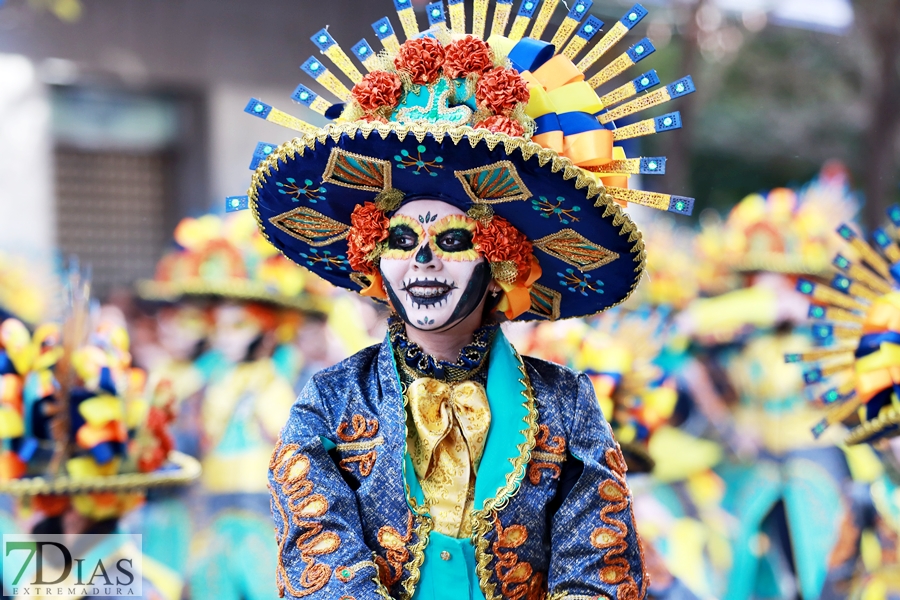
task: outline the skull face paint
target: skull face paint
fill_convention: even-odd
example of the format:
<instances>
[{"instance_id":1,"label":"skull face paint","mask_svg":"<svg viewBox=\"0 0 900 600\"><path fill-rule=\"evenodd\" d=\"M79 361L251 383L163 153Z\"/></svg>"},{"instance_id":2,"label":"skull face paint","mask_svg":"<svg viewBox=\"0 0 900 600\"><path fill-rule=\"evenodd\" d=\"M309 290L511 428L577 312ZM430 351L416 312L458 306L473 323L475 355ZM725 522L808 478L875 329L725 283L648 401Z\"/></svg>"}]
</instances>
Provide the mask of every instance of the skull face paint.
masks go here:
<instances>
[{"instance_id":1,"label":"skull face paint","mask_svg":"<svg viewBox=\"0 0 900 600\"><path fill-rule=\"evenodd\" d=\"M402 206L390 220L388 246L381 256L380 269L393 307L408 325L424 331L435 331L451 327L471 314L481 303L485 297L490 279L490 270L485 260L474 248L475 222L454 206L438 200L416 200Z\"/></svg>"}]
</instances>

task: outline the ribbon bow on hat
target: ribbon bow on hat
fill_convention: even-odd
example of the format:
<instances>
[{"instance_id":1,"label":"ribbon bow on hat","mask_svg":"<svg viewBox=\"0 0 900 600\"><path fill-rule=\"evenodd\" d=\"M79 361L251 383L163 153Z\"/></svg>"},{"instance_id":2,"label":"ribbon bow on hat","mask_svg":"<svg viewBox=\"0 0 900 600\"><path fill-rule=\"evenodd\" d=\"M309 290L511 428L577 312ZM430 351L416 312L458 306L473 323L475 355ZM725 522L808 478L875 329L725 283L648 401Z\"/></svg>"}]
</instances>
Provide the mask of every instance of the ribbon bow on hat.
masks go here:
<instances>
[{"instance_id":1,"label":"ribbon bow on hat","mask_svg":"<svg viewBox=\"0 0 900 600\"><path fill-rule=\"evenodd\" d=\"M408 388L409 409L418 437L410 446L410 454L416 474L430 503L430 509L440 531L442 523L453 522L448 530L455 534L462 522L462 508L465 504L471 475L476 473L482 457L491 420L489 405L484 388L480 384L467 381L452 386L431 378L421 378L414 381Z\"/></svg>"}]
</instances>

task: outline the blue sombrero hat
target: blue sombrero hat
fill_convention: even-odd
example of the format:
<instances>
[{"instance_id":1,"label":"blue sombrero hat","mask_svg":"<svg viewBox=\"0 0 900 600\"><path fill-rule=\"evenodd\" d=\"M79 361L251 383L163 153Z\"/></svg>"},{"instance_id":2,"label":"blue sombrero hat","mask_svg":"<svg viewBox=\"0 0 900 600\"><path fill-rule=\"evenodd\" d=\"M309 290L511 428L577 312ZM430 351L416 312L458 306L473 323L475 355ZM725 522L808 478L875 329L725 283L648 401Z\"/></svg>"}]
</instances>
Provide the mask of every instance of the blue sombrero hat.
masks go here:
<instances>
[{"instance_id":1,"label":"blue sombrero hat","mask_svg":"<svg viewBox=\"0 0 900 600\"><path fill-rule=\"evenodd\" d=\"M350 50L368 72L365 77L326 29L314 34L312 40L355 86L352 91L317 58L309 58L301 68L344 103L333 104L304 84L297 87L293 99L334 121L319 129L253 98L245 111L301 132L302 136L281 145L260 143L253 157L255 172L248 195L228 198L228 210L252 209L266 238L292 260L336 285L361 292L372 283L365 274L354 271L347 259L352 210L363 203L376 202L388 214L402 202L420 198L440 198L480 221L497 215L507 220L531 241L543 275L530 287L531 307L518 320L573 318L600 312L625 301L642 278L645 256L641 234L621 208L630 202L690 215L693 199L627 189L628 174L664 174L665 158L626 158L621 141L680 127L678 112L634 122L633 114L694 91L690 76L647 94L642 93L660 83L654 70L602 94L596 91L654 50L649 40L642 39L589 78L584 74L648 13L637 4L589 48L604 24L589 13L591 0L576 1L550 43L539 40L560 1L523 2L509 33L505 35L512 0L496 2L490 38L484 35L489 2L480 0L474 6L474 31L467 35L463 0L449 1L449 24L442 1L427 5L430 29L420 34L410 0L394 0L408 41L401 46L387 17L372 25L385 49L378 55L364 39ZM534 18L529 38L523 36Z\"/></svg>"}]
</instances>

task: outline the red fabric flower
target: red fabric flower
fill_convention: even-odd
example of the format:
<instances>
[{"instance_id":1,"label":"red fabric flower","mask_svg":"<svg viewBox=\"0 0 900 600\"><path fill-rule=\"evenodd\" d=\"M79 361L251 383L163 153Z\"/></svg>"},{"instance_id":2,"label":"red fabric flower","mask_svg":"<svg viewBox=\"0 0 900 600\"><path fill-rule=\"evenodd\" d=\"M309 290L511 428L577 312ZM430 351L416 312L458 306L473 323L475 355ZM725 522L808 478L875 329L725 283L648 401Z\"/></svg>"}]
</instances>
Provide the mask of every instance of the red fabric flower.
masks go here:
<instances>
[{"instance_id":1,"label":"red fabric flower","mask_svg":"<svg viewBox=\"0 0 900 600\"><path fill-rule=\"evenodd\" d=\"M494 67L490 48L486 42L471 35L467 36L453 42L445 48L445 59L443 67L444 73L451 78L465 77L472 73L482 74Z\"/></svg>"},{"instance_id":2,"label":"red fabric flower","mask_svg":"<svg viewBox=\"0 0 900 600\"><path fill-rule=\"evenodd\" d=\"M400 51L394 61L396 68L409 74L414 84L428 84L436 81L440 73L445 57L444 46L437 40L430 37L425 37L408 40L400 47Z\"/></svg>"},{"instance_id":3,"label":"red fabric flower","mask_svg":"<svg viewBox=\"0 0 900 600\"><path fill-rule=\"evenodd\" d=\"M485 108L499 114L508 114L520 103L526 103L530 97L526 82L515 69L495 68L485 73L479 80L476 87L476 100L479 108Z\"/></svg>"},{"instance_id":4,"label":"red fabric flower","mask_svg":"<svg viewBox=\"0 0 900 600\"><path fill-rule=\"evenodd\" d=\"M402 91L401 79L397 74L384 71L377 70L369 73L351 90L354 98L365 111L374 111L383 107L396 107L399 102Z\"/></svg>"},{"instance_id":5,"label":"red fabric flower","mask_svg":"<svg viewBox=\"0 0 900 600\"><path fill-rule=\"evenodd\" d=\"M377 270L369 256L380 242L384 241L388 236L389 221L383 212L372 202L367 202L355 207L351 215L351 226L348 236L348 250L347 255L350 266L356 271L368 275L374 274Z\"/></svg>"},{"instance_id":6,"label":"red fabric flower","mask_svg":"<svg viewBox=\"0 0 900 600\"><path fill-rule=\"evenodd\" d=\"M512 261L516 264L518 277L527 273L531 266L531 258L533 254L533 247L528 238L505 219L495 215L487 225L479 222L476 228L474 239L475 247L490 262Z\"/></svg>"},{"instance_id":7,"label":"red fabric flower","mask_svg":"<svg viewBox=\"0 0 900 600\"><path fill-rule=\"evenodd\" d=\"M502 115L494 115L475 124L474 126L476 129L481 128L487 129L494 133L501 133L515 137L520 137L524 135L525 131L523 126L518 121Z\"/></svg>"}]
</instances>

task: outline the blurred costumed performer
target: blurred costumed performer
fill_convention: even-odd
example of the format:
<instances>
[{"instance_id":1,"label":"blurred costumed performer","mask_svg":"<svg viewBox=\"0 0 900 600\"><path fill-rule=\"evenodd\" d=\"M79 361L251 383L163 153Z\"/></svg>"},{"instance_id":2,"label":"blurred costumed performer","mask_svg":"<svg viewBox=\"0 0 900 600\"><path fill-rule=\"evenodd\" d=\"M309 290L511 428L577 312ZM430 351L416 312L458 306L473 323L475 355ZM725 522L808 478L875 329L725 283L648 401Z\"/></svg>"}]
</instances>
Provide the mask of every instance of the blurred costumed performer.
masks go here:
<instances>
[{"instance_id":1,"label":"blurred costumed performer","mask_svg":"<svg viewBox=\"0 0 900 600\"><path fill-rule=\"evenodd\" d=\"M146 373L131 366L128 335L120 318L105 318L99 310L90 308L88 285L74 269L69 275L67 291L68 304L62 325L51 323L38 326L33 335L18 319L6 319L0 326L4 391L18 389L18 394L4 393L0 416L3 446L0 491L20 499L22 514L31 514L34 534L94 534L129 533L122 525L122 518L143 503L146 489L186 484L199 476L200 467L196 460L175 451L167 425L174 418L170 395L157 396L145 388ZM168 554L143 550L144 596L176 600L181 597L183 580ZM99 541L90 553L103 558L118 555L131 541L121 535ZM190 537L167 531L172 547L187 546Z\"/></svg>"},{"instance_id":2,"label":"blurred costumed performer","mask_svg":"<svg viewBox=\"0 0 900 600\"><path fill-rule=\"evenodd\" d=\"M272 539L266 471L275 442L295 398L293 383L302 368L302 357L288 351L281 363L272 359L280 345L291 344L305 314L315 312L317 298L304 291L309 275L275 251L260 235L250 213L220 217L211 215L181 221L175 233L179 248L162 259L155 279L139 284L140 296L188 311L189 323L209 326L205 352L191 364L189 355L161 364L165 370L152 376L163 383L186 368L194 370L194 380L201 386L193 396L199 401L179 410L180 429L197 440L189 446L197 449L203 466L200 489L191 499L195 537L192 549L190 585L192 598L270 598L277 592L270 580L259 580L258 573L276 568L276 548ZM179 348L197 347L197 326L184 327ZM167 322L160 320L161 341L165 339ZM172 389L189 389L170 379Z\"/></svg>"},{"instance_id":3,"label":"blurred costumed performer","mask_svg":"<svg viewBox=\"0 0 900 600\"><path fill-rule=\"evenodd\" d=\"M627 159L615 142L680 126L676 112L617 128L623 118L694 90L688 77L645 97L633 97L659 82L653 71L599 95L594 91L654 50L649 40L641 40L588 79L583 73L647 14L638 4L603 34L587 0L576 1L550 44L539 40L559 1L523 2L507 37L508 0L495 3L491 37L484 42L489 1L474 2L472 35L467 35L465 2L432 3L426 10L431 28L421 35L409 0L395 0L407 39L401 46L387 17L373 26L386 51L378 56L365 40L350 49L368 73L363 75L326 28L311 40L355 84L351 90L315 56L301 68L346 104L336 105L302 84L292 98L336 121L320 129L254 99L246 108L251 114L295 128L304 134L261 157L248 196L228 199L238 209L249 204L268 240L288 257L334 283L388 303L393 311L386 340L313 377L295 404L269 468L280 560L277 575L281 594L291 597L493 598L644 597L649 583L632 517L625 461L602 415L589 378L545 361L520 357L498 329L500 320L555 320L598 313L625 300L641 278L644 260L642 236L619 206L631 201L687 214L693 200L626 189L627 174L662 172L664 159ZM587 49L578 66L571 61Z\"/></svg>"},{"instance_id":4,"label":"blurred costumed performer","mask_svg":"<svg viewBox=\"0 0 900 600\"><path fill-rule=\"evenodd\" d=\"M716 469L727 484L723 507L736 517L732 538L732 568L724 598L731 599L782 597L796 593L805 598L819 598L826 575L827 563L824 549L831 549L837 538L837 525L843 506L842 487L850 475L844 454L827 440L815 440L807 425L815 414L804 398L801 371L780 358L788 350L812 346L809 328L803 327L809 303L793 289L798 275L828 273L831 253L841 239L833 232L838 223L856 213L857 203L848 190L847 173L839 164L826 164L818 178L797 193L787 189L774 189L765 196L752 194L735 206L718 234L712 226L700 236L712 236L726 244L716 250L726 267L744 278L745 288L697 301L685 312L681 321L684 330L715 347L713 359L724 372L737 400L730 408L705 405L724 440L729 440L739 459Z\"/></svg>"},{"instance_id":5,"label":"blurred costumed performer","mask_svg":"<svg viewBox=\"0 0 900 600\"><path fill-rule=\"evenodd\" d=\"M808 278L798 282L797 289L812 300L810 312L814 336L821 346L810 351L788 353L785 358L790 363L806 363L804 375L813 405L824 412L823 419L809 423L816 438L830 429L850 429L843 441L852 447L870 444L877 449L882 465L858 476L852 500L841 523L840 537L829 558L829 573L823 598L900 599L900 564L897 553L900 536L900 493L900 462L896 437L900 431L897 386L900 381L900 252L896 228L900 225L900 206L892 206L887 212L892 225L875 231L870 244L849 225L843 224L837 229L844 243L832 260L834 271L829 277L821 279Z\"/></svg>"}]
</instances>

